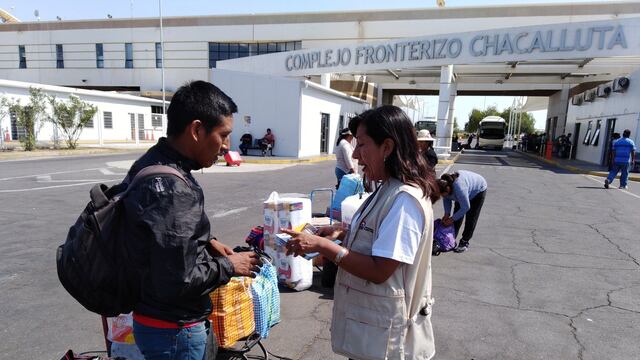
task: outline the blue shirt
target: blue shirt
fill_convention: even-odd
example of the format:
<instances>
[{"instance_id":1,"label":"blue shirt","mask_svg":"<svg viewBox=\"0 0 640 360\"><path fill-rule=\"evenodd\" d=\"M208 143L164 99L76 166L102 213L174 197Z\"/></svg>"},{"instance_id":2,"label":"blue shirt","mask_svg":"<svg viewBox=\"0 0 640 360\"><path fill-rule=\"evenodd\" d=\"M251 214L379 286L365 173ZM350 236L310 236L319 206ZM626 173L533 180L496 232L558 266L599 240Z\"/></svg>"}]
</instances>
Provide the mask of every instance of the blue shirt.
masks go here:
<instances>
[{"instance_id":1,"label":"blue shirt","mask_svg":"<svg viewBox=\"0 0 640 360\"><path fill-rule=\"evenodd\" d=\"M622 164L629 163L630 159L631 151L636 152L636 147L634 142L628 138L623 137L615 141L612 146L612 150L614 151L615 155L614 159L614 163L618 164Z\"/></svg>"},{"instance_id":2,"label":"blue shirt","mask_svg":"<svg viewBox=\"0 0 640 360\"><path fill-rule=\"evenodd\" d=\"M470 208L470 200L480 193L487 189L487 183L485 179L478 174L469 171L461 170L458 170L459 176L454 182L452 192L443 198L444 211L445 215L449 215L451 211L452 202L455 201L459 203L460 209L452 215L454 221L461 219Z\"/></svg>"}]
</instances>

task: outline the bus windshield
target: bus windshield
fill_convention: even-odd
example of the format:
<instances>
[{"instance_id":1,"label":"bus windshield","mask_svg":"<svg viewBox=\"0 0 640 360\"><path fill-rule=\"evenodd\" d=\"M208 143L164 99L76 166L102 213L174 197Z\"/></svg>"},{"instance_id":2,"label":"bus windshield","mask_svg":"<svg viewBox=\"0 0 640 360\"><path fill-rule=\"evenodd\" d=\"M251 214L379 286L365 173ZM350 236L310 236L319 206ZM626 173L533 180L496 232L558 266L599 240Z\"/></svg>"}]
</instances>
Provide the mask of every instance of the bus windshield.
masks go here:
<instances>
[{"instance_id":1,"label":"bus windshield","mask_svg":"<svg viewBox=\"0 0 640 360\"><path fill-rule=\"evenodd\" d=\"M418 121L415 123L415 127L416 131L419 131L425 129L429 131L432 137L436 135L436 128L437 122L435 121Z\"/></svg>"}]
</instances>

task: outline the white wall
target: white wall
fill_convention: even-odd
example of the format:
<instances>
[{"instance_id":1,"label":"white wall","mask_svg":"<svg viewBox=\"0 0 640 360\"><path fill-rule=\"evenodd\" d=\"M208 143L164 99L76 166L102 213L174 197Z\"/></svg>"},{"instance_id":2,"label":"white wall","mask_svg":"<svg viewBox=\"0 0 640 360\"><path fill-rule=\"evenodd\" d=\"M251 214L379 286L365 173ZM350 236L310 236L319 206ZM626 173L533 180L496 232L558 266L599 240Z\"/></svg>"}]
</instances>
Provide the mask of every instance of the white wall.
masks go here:
<instances>
[{"instance_id":1,"label":"white wall","mask_svg":"<svg viewBox=\"0 0 640 360\"><path fill-rule=\"evenodd\" d=\"M559 91L550 96L547 111L547 120L554 117L557 117L556 127L555 132L555 136L557 137L563 134L565 129L566 122L567 116L567 103L571 100L567 97L569 96L570 86L568 85L564 85L562 90ZM549 129L545 128L545 130L549 135L553 133L553 129ZM570 130L565 131L570 133Z\"/></svg>"},{"instance_id":2,"label":"white wall","mask_svg":"<svg viewBox=\"0 0 640 360\"><path fill-rule=\"evenodd\" d=\"M300 157L320 155L321 146L321 114L326 113L330 115L329 126L328 151L329 155L333 152L339 131L339 125L340 115L344 115L344 127L348 125L349 119L346 114L357 114L365 111L365 105L360 102L334 95L312 87L305 87L302 92L301 135L301 145L299 153Z\"/></svg>"},{"instance_id":3,"label":"white wall","mask_svg":"<svg viewBox=\"0 0 640 360\"><path fill-rule=\"evenodd\" d=\"M238 151L239 140L243 133L250 133L254 139L263 137L267 128L271 128L276 140L272 153L277 156L297 157L300 137L300 91L301 81L290 79L263 75L212 69L210 73L210 81L231 97L238 107L238 113L234 115L234 128L231 138L231 148ZM244 119L246 115L251 117L251 123L247 124Z\"/></svg>"},{"instance_id":4,"label":"white wall","mask_svg":"<svg viewBox=\"0 0 640 360\"><path fill-rule=\"evenodd\" d=\"M153 129L151 119L151 105L160 105L159 101L141 98L135 99L118 99L102 96L96 91L91 91L92 94L75 94L82 100L99 108L93 120L93 127L84 129L79 138L80 141L98 143L101 135L104 142L134 141L131 136L130 118L129 113L135 113L137 123L139 113L144 115L144 126L150 139L152 132L154 140L164 135L161 127ZM10 100L15 101L20 100L21 105L27 105L29 101L29 89L27 88L0 85L0 94ZM54 126L46 121L38 134L38 141L54 141ZM68 101L70 92L54 90L44 90L44 94L56 96L58 100ZM112 129L104 129L103 115L105 111L112 112ZM0 119L0 126L3 137L6 129L11 132L10 117L7 115L4 119ZM63 134L59 131L59 140L64 141ZM47 101L47 113L52 113ZM11 139L16 141L19 139Z\"/></svg>"},{"instance_id":5,"label":"white wall","mask_svg":"<svg viewBox=\"0 0 640 360\"><path fill-rule=\"evenodd\" d=\"M598 164L601 162L604 151L606 131L606 120L612 118L616 118L616 123L614 131L622 134L624 129L631 129L631 138L637 145L640 141L640 100L640 71L629 76L630 81L630 85L626 92L621 93L613 92L606 98L598 98L593 102L585 102L579 106L569 105L567 117L567 121L566 132L574 133L575 123L580 123L580 131L577 148L576 159ZM599 140L597 146L588 145L582 144L587 131L589 121L592 121L592 135L596 128L597 120L601 120L601 128Z\"/></svg>"}]
</instances>

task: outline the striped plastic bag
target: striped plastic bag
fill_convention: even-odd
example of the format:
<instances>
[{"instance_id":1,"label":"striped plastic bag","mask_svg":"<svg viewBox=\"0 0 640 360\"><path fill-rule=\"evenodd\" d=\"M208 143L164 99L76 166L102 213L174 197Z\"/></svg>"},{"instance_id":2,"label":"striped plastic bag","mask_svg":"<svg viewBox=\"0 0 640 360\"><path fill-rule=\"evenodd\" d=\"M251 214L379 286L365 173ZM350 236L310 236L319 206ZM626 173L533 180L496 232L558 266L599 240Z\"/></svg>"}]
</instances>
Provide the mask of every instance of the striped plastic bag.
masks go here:
<instances>
[{"instance_id":1,"label":"striped plastic bag","mask_svg":"<svg viewBox=\"0 0 640 360\"><path fill-rule=\"evenodd\" d=\"M260 272L251 284L251 293L252 291L256 328L256 332L264 339L268 336L270 328L280 322L280 297L278 287L278 281L275 267L269 261L264 261Z\"/></svg>"},{"instance_id":2,"label":"striped plastic bag","mask_svg":"<svg viewBox=\"0 0 640 360\"><path fill-rule=\"evenodd\" d=\"M212 327L217 338L219 346L223 348L228 348L234 345L237 341L254 333L255 329L255 322L252 296L250 287L253 279L246 277L233 277L227 284L219 287L209 294L212 301L213 311L209 318L212 323Z\"/></svg>"}]
</instances>

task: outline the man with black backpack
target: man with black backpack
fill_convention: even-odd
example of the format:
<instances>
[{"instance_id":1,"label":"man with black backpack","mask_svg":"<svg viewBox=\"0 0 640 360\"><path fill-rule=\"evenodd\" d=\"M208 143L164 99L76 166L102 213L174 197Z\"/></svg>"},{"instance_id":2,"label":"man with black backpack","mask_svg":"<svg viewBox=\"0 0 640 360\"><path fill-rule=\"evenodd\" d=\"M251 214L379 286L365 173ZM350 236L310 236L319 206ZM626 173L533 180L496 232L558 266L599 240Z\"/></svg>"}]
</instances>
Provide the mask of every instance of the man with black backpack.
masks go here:
<instances>
[{"instance_id":1,"label":"man with black backpack","mask_svg":"<svg viewBox=\"0 0 640 360\"><path fill-rule=\"evenodd\" d=\"M128 173L130 179L144 168L154 165L166 165L177 169L183 176L163 174L146 177L130 190L123 200L124 218L121 235L128 238L125 245L140 286L140 298L133 310L135 340L146 359L203 359L209 330L206 320L212 309L209 293L219 286L227 283L232 275L255 276L261 262L253 252L234 253L231 249L210 236L210 222L204 211L204 196L202 190L190 171L214 165L221 150L226 150L233 123L232 114L238 111L236 104L218 88L208 82L195 81L180 87L173 97L167 113L168 121L167 138L161 138L156 145L134 163Z\"/></svg>"}]
</instances>

